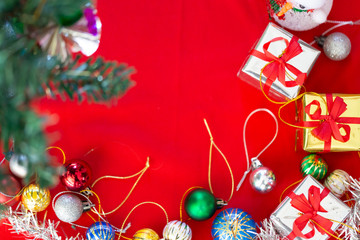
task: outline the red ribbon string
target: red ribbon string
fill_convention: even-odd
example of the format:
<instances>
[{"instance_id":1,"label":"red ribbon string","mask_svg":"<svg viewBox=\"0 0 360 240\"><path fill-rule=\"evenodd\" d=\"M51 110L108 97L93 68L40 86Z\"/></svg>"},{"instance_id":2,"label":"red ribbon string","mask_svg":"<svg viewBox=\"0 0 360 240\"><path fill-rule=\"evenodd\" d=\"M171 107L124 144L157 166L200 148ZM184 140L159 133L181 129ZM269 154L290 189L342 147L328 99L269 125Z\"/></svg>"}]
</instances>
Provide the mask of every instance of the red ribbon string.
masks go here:
<instances>
[{"instance_id":1,"label":"red ribbon string","mask_svg":"<svg viewBox=\"0 0 360 240\"><path fill-rule=\"evenodd\" d=\"M292 65L288 63L288 61L298 55L303 51L299 43L297 37L293 36L290 42L287 39L280 37L275 38L268 42L263 45L263 53L254 49L249 53L256 57L270 63L264 67L263 72L264 76L268 78L265 83L266 89L265 91L268 92L273 83L277 78L285 87L293 87L298 85L302 86L306 78L306 73L303 73ZM286 45L283 54L279 57L275 56L268 51L270 44L277 41L284 41ZM286 69L293 73L296 77L294 81L286 81Z\"/></svg>"},{"instance_id":2,"label":"red ribbon string","mask_svg":"<svg viewBox=\"0 0 360 240\"><path fill-rule=\"evenodd\" d=\"M322 235L327 234L333 234L333 230L331 228L333 223L329 220L317 214L320 212L327 212L321 205L321 201L329 194L329 190L325 187L320 194L320 189L315 186L311 186L308 191L308 199L306 199L305 194L297 195L293 192L290 196L291 200L290 204L296 209L300 211L303 214L295 220L293 224L293 231L286 237L291 240L297 237L308 239L314 237L316 228ZM308 233L304 234L303 231L306 226L309 226L311 230Z\"/></svg>"},{"instance_id":3,"label":"red ribbon string","mask_svg":"<svg viewBox=\"0 0 360 240\"><path fill-rule=\"evenodd\" d=\"M324 152L329 152L331 149L331 145L332 137L337 140L341 142L347 142L349 139L351 130L349 124L360 124L360 118L356 117L340 117L347 109L347 105L341 97L337 97L333 100L332 94L326 94L326 100L329 112L328 115L321 115L321 109L320 104L318 100L314 100L309 104L305 108L305 113L309 115L312 120L319 120L317 121L306 121L302 123L306 127L315 127L311 132L314 136L323 141L324 141ZM312 115L310 112L312 106L317 106L315 111ZM345 132L345 135L343 135L339 132L342 128Z\"/></svg>"}]
</instances>

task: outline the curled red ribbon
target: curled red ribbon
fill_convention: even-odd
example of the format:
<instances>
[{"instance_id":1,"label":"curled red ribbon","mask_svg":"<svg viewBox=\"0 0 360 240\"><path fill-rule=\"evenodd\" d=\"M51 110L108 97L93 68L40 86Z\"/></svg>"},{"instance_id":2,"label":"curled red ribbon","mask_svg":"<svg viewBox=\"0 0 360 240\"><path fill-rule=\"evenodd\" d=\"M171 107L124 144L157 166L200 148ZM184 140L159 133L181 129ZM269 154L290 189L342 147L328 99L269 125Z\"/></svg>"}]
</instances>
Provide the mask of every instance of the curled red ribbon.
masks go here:
<instances>
[{"instance_id":1,"label":"curled red ribbon","mask_svg":"<svg viewBox=\"0 0 360 240\"><path fill-rule=\"evenodd\" d=\"M263 73L267 78L265 85L266 87L266 91L267 93L273 83L277 78L285 87L293 87L298 85L302 86L306 78L306 73L303 73L292 65L288 63L288 61L298 55L303 51L299 43L297 37L293 36L290 42L287 39L280 37L275 38L268 42L263 45L263 53L254 49L250 53L250 54L265 61L270 63L263 68ZM277 41L285 41L286 47L282 55L278 57L271 54L268 50L270 44ZM293 73L296 77L294 81L286 81L286 69Z\"/></svg>"},{"instance_id":2,"label":"curled red ribbon","mask_svg":"<svg viewBox=\"0 0 360 240\"><path fill-rule=\"evenodd\" d=\"M319 188L315 186L311 186L308 191L308 199L306 199L305 194L297 195L293 192L290 196L291 200L290 204L296 209L300 211L303 214L295 220L293 224L293 231L286 237L291 240L297 237L308 239L314 237L316 228L322 235L327 234L333 234L333 230L331 228L333 223L328 219L317 214L320 212L327 212L321 205L321 201L329 194L329 190L326 188L323 189L321 193ZM307 225L311 228L310 232L304 234L303 231Z\"/></svg>"},{"instance_id":3,"label":"curled red ribbon","mask_svg":"<svg viewBox=\"0 0 360 240\"><path fill-rule=\"evenodd\" d=\"M347 105L344 101L344 99L338 96L333 100L332 94L326 94L326 100L328 108L329 114L327 115L321 115L321 110L319 101L314 100L309 104L305 107L305 113L309 115L312 120L320 120L315 122L311 121L306 121L302 123L306 127L315 127L311 132L314 136L323 141L324 141L324 152L329 152L331 149L331 143L332 137L337 140L341 142L347 142L349 139L351 130L349 124L360 124L360 118L356 117L340 117L347 109ZM317 108L313 114L310 113L311 107L315 105ZM342 128L345 132L345 135L343 135L339 132Z\"/></svg>"}]
</instances>

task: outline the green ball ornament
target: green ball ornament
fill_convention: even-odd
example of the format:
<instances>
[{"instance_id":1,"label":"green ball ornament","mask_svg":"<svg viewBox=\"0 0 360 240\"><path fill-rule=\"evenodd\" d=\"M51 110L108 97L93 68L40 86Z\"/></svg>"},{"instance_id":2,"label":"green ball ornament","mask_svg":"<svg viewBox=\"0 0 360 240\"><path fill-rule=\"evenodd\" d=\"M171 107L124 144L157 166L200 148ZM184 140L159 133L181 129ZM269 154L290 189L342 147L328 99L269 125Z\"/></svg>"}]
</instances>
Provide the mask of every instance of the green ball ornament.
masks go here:
<instances>
[{"instance_id":1,"label":"green ball ornament","mask_svg":"<svg viewBox=\"0 0 360 240\"><path fill-rule=\"evenodd\" d=\"M305 157L304 157L301 163L301 172L303 176L308 175L310 175L319 180L323 179L327 173L328 167L328 166L324 159L319 156L320 155L315 154L311 154Z\"/></svg>"},{"instance_id":2,"label":"green ball ornament","mask_svg":"<svg viewBox=\"0 0 360 240\"><path fill-rule=\"evenodd\" d=\"M186 198L185 203L185 210L188 215L193 219L199 221L207 220L213 216L217 208L217 201L213 194L209 191L204 189L196 189L192 191L191 191Z\"/></svg>"}]
</instances>

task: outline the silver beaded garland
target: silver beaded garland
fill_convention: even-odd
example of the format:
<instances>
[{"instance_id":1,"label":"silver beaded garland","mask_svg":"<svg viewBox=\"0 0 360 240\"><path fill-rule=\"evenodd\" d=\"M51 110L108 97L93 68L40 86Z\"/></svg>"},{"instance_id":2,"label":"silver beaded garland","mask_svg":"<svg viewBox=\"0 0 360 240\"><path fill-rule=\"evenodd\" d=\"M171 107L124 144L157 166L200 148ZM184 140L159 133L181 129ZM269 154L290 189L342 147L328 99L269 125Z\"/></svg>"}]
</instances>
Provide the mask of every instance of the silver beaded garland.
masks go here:
<instances>
[{"instance_id":1,"label":"silver beaded garland","mask_svg":"<svg viewBox=\"0 0 360 240\"><path fill-rule=\"evenodd\" d=\"M58 218L62 221L70 223L73 222L77 221L81 216L83 212L83 204L79 197L73 194L65 194L63 195L62 195L56 200L54 208L55 213Z\"/></svg>"},{"instance_id":2,"label":"silver beaded garland","mask_svg":"<svg viewBox=\"0 0 360 240\"><path fill-rule=\"evenodd\" d=\"M180 221L175 220L170 222L169 222L165 227L163 231L163 236L165 240L191 240L192 238L192 232L189 226L185 223Z\"/></svg>"},{"instance_id":3,"label":"silver beaded garland","mask_svg":"<svg viewBox=\"0 0 360 240\"><path fill-rule=\"evenodd\" d=\"M350 54L351 48L351 43L349 38L344 34L339 32L335 32L327 36L324 42L323 48L324 50L325 55L332 60L337 61L343 60L344 59Z\"/></svg>"}]
</instances>

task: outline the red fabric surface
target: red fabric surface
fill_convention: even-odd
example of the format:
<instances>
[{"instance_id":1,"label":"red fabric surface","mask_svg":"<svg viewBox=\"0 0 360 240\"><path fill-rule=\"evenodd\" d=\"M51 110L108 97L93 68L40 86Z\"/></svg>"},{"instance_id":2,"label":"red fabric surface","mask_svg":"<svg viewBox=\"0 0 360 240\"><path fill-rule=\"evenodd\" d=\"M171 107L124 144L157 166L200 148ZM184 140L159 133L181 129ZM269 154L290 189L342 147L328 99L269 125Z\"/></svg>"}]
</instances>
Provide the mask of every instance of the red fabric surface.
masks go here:
<instances>
[{"instance_id":1,"label":"red fabric surface","mask_svg":"<svg viewBox=\"0 0 360 240\"><path fill-rule=\"evenodd\" d=\"M138 1L98 0L98 9L103 25L101 44L97 54L108 60L118 60L136 68L136 73L132 77L136 84L115 106L108 106L67 101L41 99L36 106L40 112L50 114L58 121L46 130L50 139L54 139L53 145L63 148L68 159L79 158L87 161L92 166L94 179L104 175L131 175L144 167L147 156L151 156L150 167L127 202L115 213L107 217L110 222L119 227L130 210L137 204L144 201L154 201L162 204L167 211L171 220L179 219L179 208L182 195L189 187L196 186L208 187L207 173L208 165L209 137L202 119L207 119L216 142L229 160L237 184L246 168L246 163L242 138L242 129L246 116L255 108L266 107L276 113L279 107L267 101L260 91L241 81L235 75L253 45L261 35L269 21L264 1L244 0L220 0ZM264 195L252 190L247 180L229 203L229 207L238 207L252 215L257 222L269 217L278 204L280 194L287 186L301 178L299 169L300 161L307 153L301 150L295 152L295 130L280 122L279 135L275 142L260 158L264 164L274 170L278 183L273 191ZM307 90L322 93L330 92L343 93L360 93L360 76L358 70L360 59L360 26L346 26L337 30L348 35L352 42L352 52L345 61L335 62L321 55L305 83ZM248 125L247 138L250 157L255 156L271 140L275 128L271 117L262 112L252 118ZM145 205L135 210L129 219L132 225L125 236L131 237L138 229L149 227L161 234L166 222L163 212L155 206ZM102 180L94 189L99 195L105 210L111 210L121 202L129 191L135 179L127 180ZM341 168L355 177L359 177L360 160L357 153L329 153L323 155L329 165L329 172ZM214 154L212 181L215 195L227 199L230 193L231 183L226 165L218 154ZM356 0L342 1L335 0L329 19L336 20L359 20L360 2ZM188 221L195 240L211 240L212 219L204 222ZM310 31L295 33L300 38L309 42L332 25L326 24ZM59 231L69 237L75 236L80 229L74 230L66 223L59 226ZM2 224L0 231L1 239L22 239L23 237L10 234ZM292 121L295 107L289 107L283 112L287 119ZM77 223L87 226L91 225L91 220L85 214ZM51 191L53 195L65 188L60 185ZM48 218L57 219L49 206ZM89 150L98 147L93 153L83 157ZM52 154L60 159L60 155L53 149Z\"/></svg>"}]
</instances>

